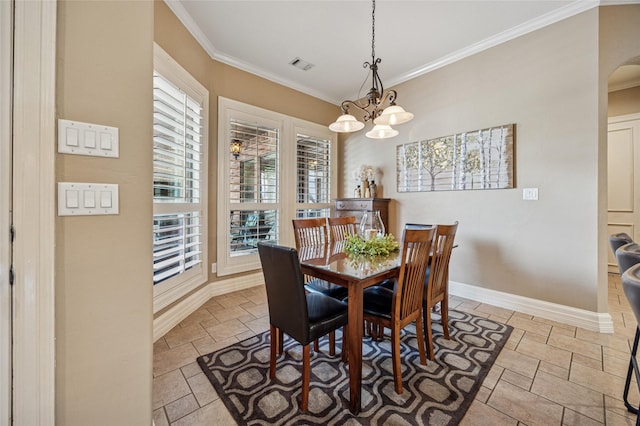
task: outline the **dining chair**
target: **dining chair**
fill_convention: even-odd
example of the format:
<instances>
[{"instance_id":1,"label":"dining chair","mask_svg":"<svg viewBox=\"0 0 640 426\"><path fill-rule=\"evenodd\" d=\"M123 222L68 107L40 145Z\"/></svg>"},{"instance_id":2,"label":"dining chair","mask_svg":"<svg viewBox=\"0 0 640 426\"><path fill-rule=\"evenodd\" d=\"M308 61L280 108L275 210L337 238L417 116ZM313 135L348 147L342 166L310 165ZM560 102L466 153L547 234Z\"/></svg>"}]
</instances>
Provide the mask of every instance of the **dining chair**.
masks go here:
<instances>
[{"instance_id":1,"label":"dining chair","mask_svg":"<svg viewBox=\"0 0 640 426\"><path fill-rule=\"evenodd\" d=\"M304 280L297 251L292 248L280 246L259 241L258 250L265 281L269 314L270 328L270 380L276 377L276 352L282 353L284 332L303 346L302 390L301 411L307 411L308 402L310 375L310 351L309 344L315 340L346 325L348 321L348 305L336 299L317 293L307 293L304 289Z\"/></svg>"},{"instance_id":2,"label":"dining chair","mask_svg":"<svg viewBox=\"0 0 640 426\"><path fill-rule=\"evenodd\" d=\"M355 216L349 216L345 217L331 217L327 218L327 222L329 231L330 240L333 242L344 241L348 235L357 235L357 224Z\"/></svg>"},{"instance_id":3,"label":"dining chair","mask_svg":"<svg viewBox=\"0 0 640 426\"><path fill-rule=\"evenodd\" d=\"M636 383L640 383L639 370L638 372L637 357L638 343L640 339L640 298L640 245L633 243L628 243L618 248L615 253L621 276L623 290L636 319L637 324L634 340L631 351L629 364L627 372L623 394L623 401L628 411L637 414L639 410L628 401L629 390L633 374L635 378ZM640 425L640 416L635 423Z\"/></svg>"},{"instance_id":4,"label":"dining chair","mask_svg":"<svg viewBox=\"0 0 640 426\"><path fill-rule=\"evenodd\" d=\"M433 339L431 313L438 303L440 304L440 314L444 337L449 340L448 315L448 296L449 264L456 234L458 223L457 221L451 225L437 225L435 232L432 252L430 261L424 284L425 289L423 297L424 301L423 312L428 356L430 360L434 360L435 356L433 346Z\"/></svg>"},{"instance_id":5,"label":"dining chair","mask_svg":"<svg viewBox=\"0 0 640 426\"><path fill-rule=\"evenodd\" d=\"M374 330L385 327L391 329L392 349L392 361L395 389L398 394L403 393L400 360L400 330L415 321L416 327L416 335L421 365L426 365L422 310L424 282L435 229L404 229L403 236L400 270L394 290L379 286L372 286L363 291L363 318L373 325Z\"/></svg>"},{"instance_id":6,"label":"dining chair","mask_svg":"<svg viewBox=\"0 0 640 426\"><path fill-rule=\"evenodd\" d=\"M323 246L329 242L326 218L308 218L306 219L295 219L292 221L294 230L296 249L300 251L305 247L314 246ZM306 279L305 286L309 291L319 293L341 300L347 297L348 290L344 287L316 278Z\"/></svg>"},{"instance_id":7,"label":"dining chair","mask_svg":"<svg viewBox=\"0 0 640 426\"><path fill-rule=\"evenodd\" d=\"M329 240L328 235L326 218L316 218L294 219L292 220L295 239L295 243L297 248L304 246L325 244Z\"/></svg>"},{"instance_id":8,"label":"dining chair","mask_svg":"<svg viewBox=\"0 0 640 426\"><path fill-rule=\"evenodd\" d=\"M610 245L615 257L617 249L626 244L633 243L633 239L626 233L619 233L610 235L609 240Z\"/></svg>"}]
</instances>

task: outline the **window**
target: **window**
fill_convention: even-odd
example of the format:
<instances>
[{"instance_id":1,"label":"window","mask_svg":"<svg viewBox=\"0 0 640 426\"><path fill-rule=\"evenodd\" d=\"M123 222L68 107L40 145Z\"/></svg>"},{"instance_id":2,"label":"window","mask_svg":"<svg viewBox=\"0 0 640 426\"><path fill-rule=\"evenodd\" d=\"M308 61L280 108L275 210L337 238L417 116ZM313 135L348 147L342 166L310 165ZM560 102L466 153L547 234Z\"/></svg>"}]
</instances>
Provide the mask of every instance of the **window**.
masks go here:
<instances>
[{"instance_id":1,"label":"window","mask_svg":"<svg viewBox=\"0 0 640 426\"><path fill-rule=\"evenodd\" d=\"M218 195L218 276L261 268L256 248L259 241L270 241L281 244L293 245L292 219L298 217L322 217L330 215L331 197L335 197L337 184L335 161L335 135L323 126L307 122L224 98L219 98L218 151L219 164ZM234 155L230 149L232 144L240 145L240 152Z\"/></svg>"},{"instance_id":2,"label":"window","mask_svg":"<svg viewBox=\"0 0 640 426\"><path fill-rule=\"evenodd\" d=\"M193 78L160 48L155 45L153 88L154 115L153 120L153 160L154 170L153 195L154 199L153 248L154 312L166 306L207 280L207 226L206 217L207 195L206 187L207 175L207 140L208 91Z\"/></svg>"},{"instance_id":3,"label":"window","mask_svg":"<svg viewBox=\"0 0 640 426\"><path fill-rule=\"evenodd\" d=\"M326 217L330 216L331 200L331 140L314 137L298 133L296 137L297 199L296 218L313 217Z\"/></svg>"}]
</instances>

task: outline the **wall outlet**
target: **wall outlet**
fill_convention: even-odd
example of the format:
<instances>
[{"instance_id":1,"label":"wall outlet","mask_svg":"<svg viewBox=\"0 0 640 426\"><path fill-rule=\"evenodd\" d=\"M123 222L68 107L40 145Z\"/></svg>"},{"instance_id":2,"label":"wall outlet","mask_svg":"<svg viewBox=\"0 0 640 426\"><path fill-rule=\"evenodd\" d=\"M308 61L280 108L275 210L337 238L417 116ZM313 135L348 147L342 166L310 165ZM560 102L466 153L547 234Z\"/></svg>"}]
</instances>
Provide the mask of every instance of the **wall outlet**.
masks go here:
<instances>
[{"instance_id":1,"label":"wall outlet","mask_svg":"<svg viewBox=\"0 0 640 426\"><path fill-rule=\"evenodd\" d=\"M524 188L523 191L523 200L538 200L538 188Z\"/></svg>"},{"instance_id":2,"label":"wall outlet","mask_svg":"<svg viewBox=\"0 0 640 426\"><path fill-rule=\"evenodd\" d=\"M217 263L212 263L211 266L211 273L216 273L217 271Z\"/></svg>"}]
</instances>

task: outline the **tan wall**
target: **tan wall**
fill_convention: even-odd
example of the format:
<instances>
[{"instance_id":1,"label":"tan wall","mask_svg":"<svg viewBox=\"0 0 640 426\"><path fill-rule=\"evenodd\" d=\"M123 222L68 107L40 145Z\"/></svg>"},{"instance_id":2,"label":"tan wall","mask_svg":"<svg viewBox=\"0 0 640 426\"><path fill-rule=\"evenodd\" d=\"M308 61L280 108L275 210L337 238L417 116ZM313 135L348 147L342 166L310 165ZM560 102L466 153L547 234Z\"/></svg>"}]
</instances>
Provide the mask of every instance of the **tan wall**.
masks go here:
<instances>
[{"instance_id":1,"label":"tan wall","mask_svg":"<svg viewBox=\"0 0 640 426\"><path fill-rule=\"evenodd\" d=\"M209 257L209 263L215 262L217 249L216 242L218 158L217 96L221 96L316 123L327 124L333 122L340 112L339 107L268 80L264 79L214 60L208 55L163 1L155 1L155 42L159 45L208 89L210 98L209 131ZM217 279L214 274L209 274L209 280L213 281Z\"/></svg>"},{"instance_id":2,"label":"tan wall","mask_svg":"<svg viewBox=\"0 0 640 426\"><path fill-rule=\"evenodd\" d=\"M120 158L112 159L57 154L56 159L57 181L114 183L119 185L119 215L56 218L56 424L61 426L112 425L151 425L152 351L152 264L151 250L152 206L151 202L152 162L152 67L153 3L141 1L104 2L98 1L58 2L57 57L57 115L61 118L119 127Z\"/></svg>"},{"instance_id":3,"label":"tan wall","mask_svg":"<svg viewBox=\"0 0 640 426\"><path fill-rule=\"evenodd\" d=\"M608 116L611 117L636 113L640 112L640 86L608 93Z\"/></svg>"},{"instance_id":4,"label":"tan wall","mask_svg":"<svg viewBox=\"0 0 640 426\"><path fill-rule=\"evenodd\" d=\"M442 223L460 222L457 238L459 246L452 255L451 280L466 284L594 311L596 307L597 269L596 232L597 228L598 100L598 10L592 10L498 46L398 86L398 103L415 114L415 120L397 127L401 134L390 141L367 140L361 132L344 142L344 166L343 195L353 192L348 172L361 163L368 163L383 168L384 196L395 199L393 221L397 234L405 222ZM509 123L516 123L516 189L398 193L395 188L395 153L397 144ZM522 201L522 188L539 188L539 201Z\"/></svg>"}]
</instances>

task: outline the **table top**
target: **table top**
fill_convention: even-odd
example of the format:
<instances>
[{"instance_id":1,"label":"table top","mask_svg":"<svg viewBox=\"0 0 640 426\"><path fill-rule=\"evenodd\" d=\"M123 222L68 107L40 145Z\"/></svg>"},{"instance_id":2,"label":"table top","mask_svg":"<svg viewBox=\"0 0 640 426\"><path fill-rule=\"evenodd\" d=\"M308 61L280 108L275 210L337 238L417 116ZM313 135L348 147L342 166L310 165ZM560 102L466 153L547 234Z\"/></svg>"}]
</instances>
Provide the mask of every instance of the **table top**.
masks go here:
<instances>
[{"instance_id":1,"label":"table top","mask_svg":"<svg viewBox=\"0 0 640 426\"><path fill-rule=\"evenodd\" d=\"M398 268L400 255L399 251L394 252L387 256L350 256L343 251L343 242L303 247L299 250L299 256L301 264L306 267L344 277L346 279L356 279L361 280L387 272Z\"/></svg>"}]
</instances>

